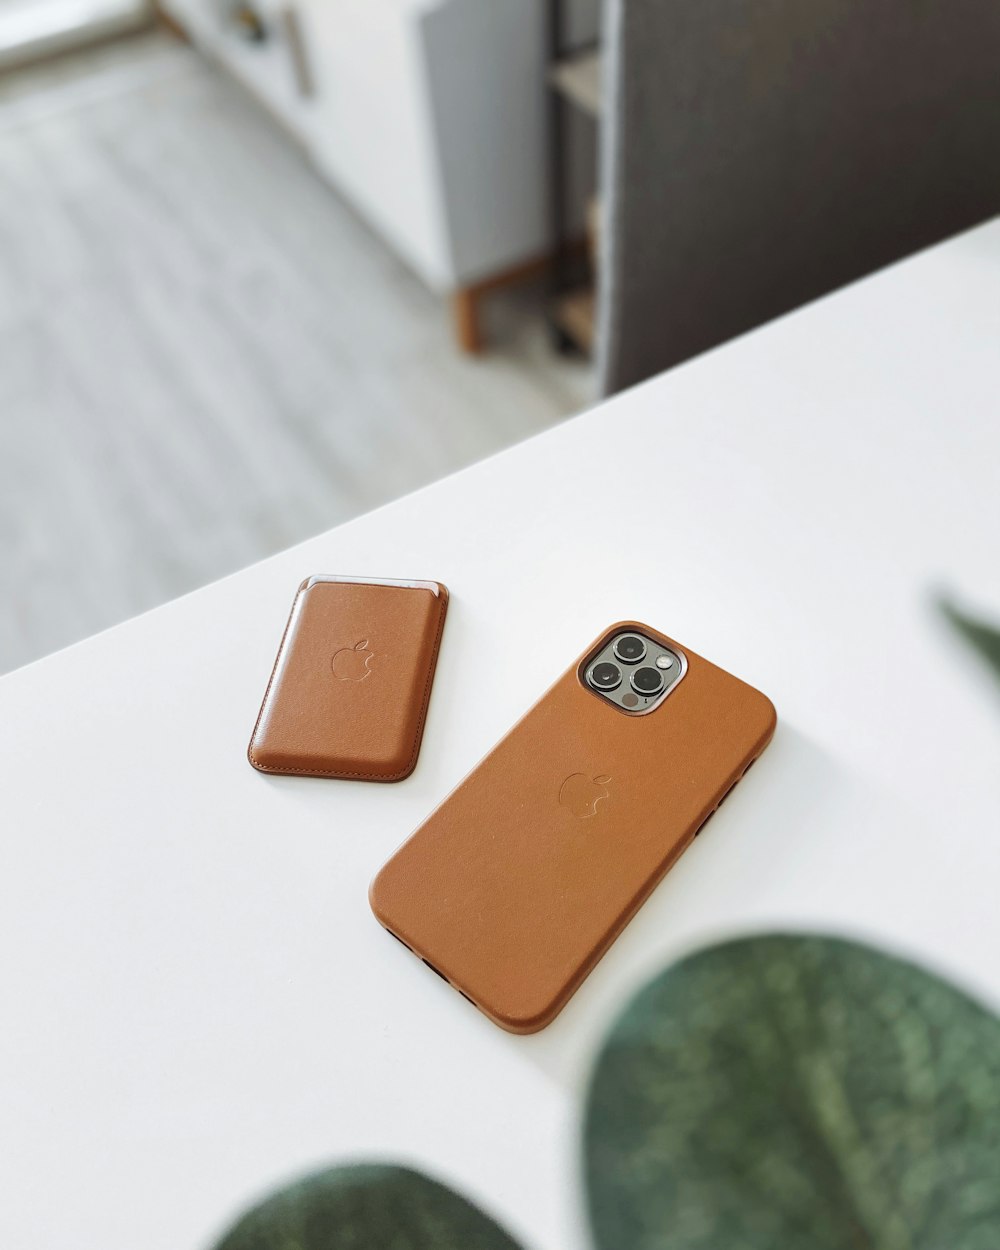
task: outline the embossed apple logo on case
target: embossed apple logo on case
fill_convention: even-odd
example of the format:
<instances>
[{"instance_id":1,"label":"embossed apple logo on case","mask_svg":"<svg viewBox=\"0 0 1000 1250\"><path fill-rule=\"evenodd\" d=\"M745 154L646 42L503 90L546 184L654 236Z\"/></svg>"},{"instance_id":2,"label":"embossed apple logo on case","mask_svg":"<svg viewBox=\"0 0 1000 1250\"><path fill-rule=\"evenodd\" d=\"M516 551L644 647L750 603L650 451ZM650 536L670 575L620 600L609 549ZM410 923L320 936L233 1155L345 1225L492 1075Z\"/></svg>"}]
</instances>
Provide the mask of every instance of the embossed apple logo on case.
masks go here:
<instances>
[{"instance_id":1,"label":"embossed apple logo on case","mask_svg":"<svg viewBox=\"0 0 1000 1250\"><path fill-rule=\"evenodd\" d=\"M362 639L352 648L342 648L335 653L331 660L331 667L334 674L340 681L362 681L371 675L371 664L375 655L369 648L368 639Z\"/></svg>"},{"instance_id":2,"label":"embossed apple logo on case","mask_svg":"<svg viewBox=\"0 0 1000 1250\"><path fill-rule=\"evenodd\" d=\"M609 797L610 793L608 787L612 778L605 774L589 777L583 773L579 772L570 775L562 783L558 797L560 805L566 808L575 816L582 819L592 817L596 814L598 804Z\"/></svg>"}]
</instances>

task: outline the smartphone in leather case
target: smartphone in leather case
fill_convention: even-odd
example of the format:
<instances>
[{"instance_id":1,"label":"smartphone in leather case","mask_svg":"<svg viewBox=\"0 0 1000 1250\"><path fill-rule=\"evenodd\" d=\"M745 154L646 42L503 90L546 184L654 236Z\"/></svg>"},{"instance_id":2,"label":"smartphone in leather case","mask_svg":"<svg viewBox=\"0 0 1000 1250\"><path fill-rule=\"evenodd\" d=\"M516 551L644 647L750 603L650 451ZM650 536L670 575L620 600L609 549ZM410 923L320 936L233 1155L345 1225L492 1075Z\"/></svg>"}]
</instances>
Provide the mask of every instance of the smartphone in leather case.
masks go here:
<instances>
[{"instance_id":1,"label":"smartphone in leather case","mask_svg":"<svg viewBox=\"0 0 1000 1250\"><path fill-rule=\"evenodd\" d=\"M448 590L438 582L318 576L306 579L298 589L248 750L249 763L262 772L388 782L404 779L416 766L448 602Z\"/></svg>"},{"instance_id":2,"label":"smartphone in leather case","mask_svg":"<svg viewBox=\"0 0 1000 1250\"><path fill-rule=\"evenodd\" d=\"M371 907L382 924L503 1029L523 1033L538 1031L559 1012L650 893L769 742L777 722L773 706L762 693L642 623L622 621L605 632L438 807L378 873L370 888Z\"/></svg>"}]
</instances>

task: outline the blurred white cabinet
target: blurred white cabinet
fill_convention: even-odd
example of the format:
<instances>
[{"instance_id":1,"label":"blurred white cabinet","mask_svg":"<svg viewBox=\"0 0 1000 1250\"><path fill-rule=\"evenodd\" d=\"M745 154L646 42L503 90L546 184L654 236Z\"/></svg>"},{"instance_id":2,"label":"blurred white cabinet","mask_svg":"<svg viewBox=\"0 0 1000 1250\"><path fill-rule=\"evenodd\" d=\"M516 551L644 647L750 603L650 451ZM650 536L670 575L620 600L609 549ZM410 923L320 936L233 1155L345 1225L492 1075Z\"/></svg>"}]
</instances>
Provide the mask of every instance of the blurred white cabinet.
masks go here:
<instances>
[{"instance_id":1,"label":"blurred white cabinet","mask_svg":"<svg viewBox=\"0 0 1000 1250\"><path fill-rule=\"evenodd\" d=\"M220 17L226 0L161 0L161 7L204 49L240 77L301 140L318 168L433 289L467 295L484 282L544 256L548 249L546 145L546 4L541 0L267 0L272 38L262 44L244 43ZM312 91L307 97L300 92L284 18L290 10L297 25Z\"/></svg>"}]
</instances>

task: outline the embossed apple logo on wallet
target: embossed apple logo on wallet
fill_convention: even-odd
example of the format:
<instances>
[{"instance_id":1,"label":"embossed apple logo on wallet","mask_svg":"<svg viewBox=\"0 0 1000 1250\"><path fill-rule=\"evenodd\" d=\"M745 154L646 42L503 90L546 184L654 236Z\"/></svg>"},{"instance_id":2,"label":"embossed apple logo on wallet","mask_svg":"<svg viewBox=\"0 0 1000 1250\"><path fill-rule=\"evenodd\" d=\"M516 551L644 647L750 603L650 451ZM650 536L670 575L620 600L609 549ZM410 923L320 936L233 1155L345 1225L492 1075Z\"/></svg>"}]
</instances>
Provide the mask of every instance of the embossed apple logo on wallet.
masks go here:
<instances>
[{"instance_id":1,"label":"embossed apple logo on wallet","mask_svg":"<svg viewBox=\"0 0 1000 1250\"><path fill-rule=\"evenodd\" d=\"M335 676L342 681L362 681L371 675L371 664L375 657L373 652L369 649L368 639L363 639L351 647L343 648L334 653L331 660L331 668Z\"/></svg>"},{"instance_id":2,"label":"embossed apple logo on wallet","mask_svg":"<svg viewBox=\"0 0 1000 1250\"><path fill-rule=\"evenodd\" d=\"M575 816L582 819L592 817L596 814L598 804L609 797L610 791L608 787L612 779L609 775L603 774L591 777L579 772L571 775L564 780L560 788L558 802Z\"/></svg>"}]
</instances>

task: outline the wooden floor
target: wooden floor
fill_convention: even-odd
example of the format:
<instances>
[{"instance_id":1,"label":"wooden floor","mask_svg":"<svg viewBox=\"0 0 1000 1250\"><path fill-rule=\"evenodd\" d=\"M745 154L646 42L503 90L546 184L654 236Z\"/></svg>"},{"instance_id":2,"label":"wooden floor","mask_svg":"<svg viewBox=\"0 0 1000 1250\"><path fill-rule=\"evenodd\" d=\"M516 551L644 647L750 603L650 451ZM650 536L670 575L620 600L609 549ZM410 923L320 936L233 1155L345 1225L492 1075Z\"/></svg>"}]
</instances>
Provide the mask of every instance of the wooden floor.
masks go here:
<instances>
[{"instance_id":1,"label":"wooden floor","mask_svg":"<svg viewBox=\"0 0 1000 1250\"><path fill-rule=\"evenodd\" d=\"M0 671L10 669L247 564L538 431L587 403L591 384L586 367L550 355L535 293L507 294L491 304L488 326L496 348L483 360L462 359L452 347L445 306L422 286L315 175L297 150L245 94L189 49L157 33L5 76L0 87Z\"/></svg>"}]
</instances>

